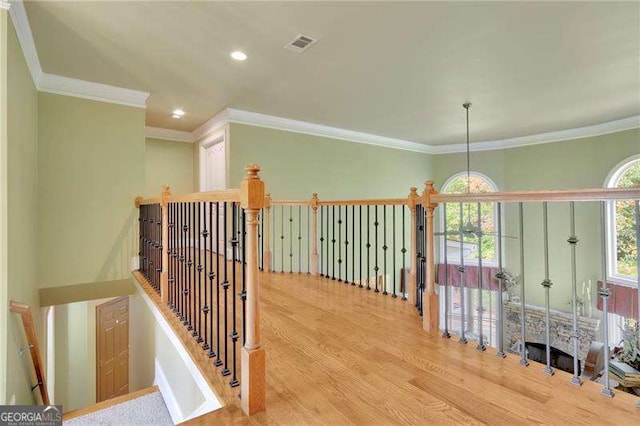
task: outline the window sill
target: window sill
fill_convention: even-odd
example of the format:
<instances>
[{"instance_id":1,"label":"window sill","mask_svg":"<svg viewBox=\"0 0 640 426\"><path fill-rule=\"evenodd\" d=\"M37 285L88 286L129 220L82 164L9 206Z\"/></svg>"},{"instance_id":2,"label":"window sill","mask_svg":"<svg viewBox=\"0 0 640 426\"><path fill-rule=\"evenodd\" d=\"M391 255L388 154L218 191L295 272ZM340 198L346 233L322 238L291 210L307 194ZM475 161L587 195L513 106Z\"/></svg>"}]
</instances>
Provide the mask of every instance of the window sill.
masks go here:
<instances>
[{"instance_id":1,"label":"window sill","mask_svg":"<svg viewBox=\"0 0 640 426\"><path fill-rule=\"evenodd\" d=\"M618 275L615 275L607 277L607 281L610 283L628 287L637 288L638 283L637 282L633 277L629 277Z\"/></svg>"}]
</instances>

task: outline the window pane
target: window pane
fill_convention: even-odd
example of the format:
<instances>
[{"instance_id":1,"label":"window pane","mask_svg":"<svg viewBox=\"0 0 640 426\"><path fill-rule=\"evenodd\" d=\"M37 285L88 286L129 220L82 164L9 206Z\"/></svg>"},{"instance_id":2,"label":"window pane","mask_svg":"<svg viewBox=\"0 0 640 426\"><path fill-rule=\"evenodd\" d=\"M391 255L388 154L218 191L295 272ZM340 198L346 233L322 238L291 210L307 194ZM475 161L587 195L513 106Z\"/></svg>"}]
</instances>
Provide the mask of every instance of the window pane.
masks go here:
<instances>
[{"instance_id":1,"label":"window pane","mask_svg":"<svg viewBox=\"0 0 640 426\"><path fill-rule=\"evenodd\" d=\"M621 275L632 276L637 276L637 247L635 229L635 207L633 201L620 201L615 204L616 218L616 272ZM622 188L640 187L640 161L635 161L620 177L617 183L617 187Z\"/></svg>"}]
</instances>

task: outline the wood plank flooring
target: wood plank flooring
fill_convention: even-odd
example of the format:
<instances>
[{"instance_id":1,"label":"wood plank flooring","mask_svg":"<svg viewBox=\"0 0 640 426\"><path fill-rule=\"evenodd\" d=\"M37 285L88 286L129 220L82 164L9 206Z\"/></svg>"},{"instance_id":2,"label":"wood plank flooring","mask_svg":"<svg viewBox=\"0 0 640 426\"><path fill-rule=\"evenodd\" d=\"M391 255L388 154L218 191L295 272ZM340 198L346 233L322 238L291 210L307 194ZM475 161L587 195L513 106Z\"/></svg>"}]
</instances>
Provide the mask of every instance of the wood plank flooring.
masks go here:
<instances>
[{"instance_id":1,"label":"wood plank flooring","mask_svg":"<svg viewBox=\"0 0 640 426\"><path fill-rule=\"evenodd\" d=\"M640 424L640 409L636 408L637 398L618 391L612 400L600 395L601 386L590 381L578 389L569 383L570 375L559 371L552 377L542 374L543 366L534 362L527 368L518 365L518 357L497 358L493 349L482 352L476 351L474 341L462 346L456 340L427 335L423 330L415 309L406 302L339 282L303 274L261 273L261 313L263 341L267 356L267 412L249 418L241 418L238 409L211 413L192 420L188 424L330 424L334 425L411 424L487 424L496 425L537 424L608 424L625 425Z\"/></svg>"}]
</instances>

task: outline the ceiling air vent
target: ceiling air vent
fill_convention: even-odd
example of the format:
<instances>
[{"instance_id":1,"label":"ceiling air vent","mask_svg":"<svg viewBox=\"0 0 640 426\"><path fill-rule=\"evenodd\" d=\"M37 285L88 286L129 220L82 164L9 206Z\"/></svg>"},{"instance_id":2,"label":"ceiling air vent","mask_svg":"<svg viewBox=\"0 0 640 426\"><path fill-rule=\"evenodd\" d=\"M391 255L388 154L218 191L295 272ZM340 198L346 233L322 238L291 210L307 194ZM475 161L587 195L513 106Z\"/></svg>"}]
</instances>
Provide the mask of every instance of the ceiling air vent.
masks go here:
<instances>
[{"instance_id":1,"label":"ceiling air vent","mask_svg":"<svg viewBox=\"0 0 640 426\"><path fill-rule=\"evenodd\" d=\"M317 42L317 40L303 34L299 34L284 47L286 50L290 50L294 52L301 53L307 50L309 47Z\"/></svg>"}]
</instances>

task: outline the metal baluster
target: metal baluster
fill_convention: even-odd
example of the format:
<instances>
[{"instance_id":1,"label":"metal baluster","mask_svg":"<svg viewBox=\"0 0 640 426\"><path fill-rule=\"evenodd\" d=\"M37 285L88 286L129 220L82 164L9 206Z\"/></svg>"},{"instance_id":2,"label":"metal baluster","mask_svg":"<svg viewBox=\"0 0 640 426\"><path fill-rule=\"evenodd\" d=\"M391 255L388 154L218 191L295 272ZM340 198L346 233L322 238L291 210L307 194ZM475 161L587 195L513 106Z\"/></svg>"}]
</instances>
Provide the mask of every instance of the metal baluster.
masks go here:
<instances>
[{"instance_id":1,"label":"metal baluster","mask_svg":"<svg viewBox=\"0 0 640 426\"><path fill-rule=\"evenodd\" d=\"M209 317L209 336L208 340L209 344L209 349L207 356L210 358L215 356L215 352L213 350L213 307L213 297L214 279L217 274L217 270L213 272L213 243L214 235L217 239L217 234L214 234L213 230L213 218L214 214L213 209L213 203L209 201L209 213L208 218L209 224L208 255L209 259L207 276L209 281L208 288L209 286L209 293L208 312L212 314ZM219 256L216 252L216 258ZM216 306L216 311L218 310Z\"/></svg>"},{"instance_id":2,"label":"metal baluster","mask_svg":"<svg viewBox=\"0 0 640 426\"><path fill-rule=\"evenodd\" d=\"M342 210L340 205L338 205L338 277L337 277L339 282L342 282L342 248L341 244L342 232Z\"/></svg>"},{"instance_id":3,"label":"metal baluster","mask_svg":"<svg viewBox=\"0 0 640 426\"><path fill-rule=\"evenodd\" d=\"M392 279L393 287L393 292L392 297L397 299L397 291L396 280L397 276L396 263L396 253L397 255L396 248L396 207L394 204L392 207L392 242L393 240L392 247L392 259L393 265L392 269L393 273L393 281Z\"/></svg>"},{"instance_id":4,"label":"metal baluster","mask_svg":"<svg viewBox=\"0 0 640 426\"><path fill-rule=\"evenodd\" d=\"M498 280L499 287L497 297L498 295L497 326L497 349L498 347L497 355L500 359L506 357L504 350L504 322L503 299L504 281L503 258L503 247L502 224L502 203L497 203L497 239L498 273L495 275Z\"/></svg>"},{"instance_id":5,"label":"metal baluster","mask_svg":"<svg viewBox=\"0 0 640 426\"><path fill-rule=\"evenodd\" d=\"M190 279L190 267L189 262L190 262L189 239L189 204L184 202L184 239L185 267L184 285L183 292L183 299L184 317L183 324L187 327L189 324L189 307L188 298Z\"/></svg>"},{"instance_id":6,"label":"metal baluster","mask_svg":"<svg viewBox=\"0 0 640 426\"><path fill-rule=\"evenodd\" d=\"M349 216L348 211L348 207L349 206L345 205L345 221L344 219L345 227L345 250L344 248L345 256L345 278L344 280L345 284L349 284L348 277L348 250L349 242L348 238L349 232L348 223L349 225L348 218Z\"/></svg>"},{"instance_id":7,"label":"metal baluster","mask_svg":"<svg viewBox=\"0 0 640 426\"><path fill-rule=\"evenodd\" d=\"M520 260L521 282L520 294L521 306L520 318L521 324L521 354L520 365L525 366L530 365L527 359L526 342L526 321L525 298L525 262L524 239L524 224L523 203L519 202L519 229L520 251Z\"/></svg>"},{"instance_id":8,"label":"metal baluster","mask_svg":"<svg viewBox=\"0 0 640 426\"><path fill-rule=\"evenodd\" d=\"M374 252L375 264L374 268L375 292L379 292L378 283L379 285L379 276L378 274L379 270L378 261L378 250L379 252L378 243L378 229L379 225L378 218L378 207L376 204L374 207L375 212L374 231L374 235L375 247Z\"/></svg>"},{"instance_id":9,"label":"metal baluster","mask_svg":"<svg viewBox=\"0 0 640 426\"><path fill-rule=\"evenodd\" d=\"M465 344L468 342L465 331L466 329L466 310L465 306L466 286L466 273L464 261L464 207L463 203L459 203L459 228L460 250L460 263L458 270L460 273L460 293L461 305L460 303L461 311L461 332L459 340L459 343ZM445 251L446 249L446 242L445 244ZM446 225L446 219L445 221L445 227Z\"/></svg>"},{"instance_id":10,"label":"metal baluster","mask_svg":"<svg viewBox=\"0 0 640 426\"><path fill-rule=\"evenodd\" d=\"M407 283L406 262L406 255L407 251L406 246L406 210L403 205L402 212L402 247L401 251L402 255L402 269L403 273L402 282L403 286L401 290L402 290L402 300L404 301L408 300Z\"/></svg>"},{"instance_id":11,"label":"metal baluster","mask_svg":"<svg viewBox=\"0 0 640 426\"><path fill-rule=\"evenodd\" d=\"M272 217L271 221L272 231L271 233L272 237L272 247L273 249L271 263L270 267L272 273L278 271L275 265L277 257L276 231L277 215L277 206L272 205Z\"/></svg>"},{"instance_id":12,"label":"metal baluster","mask_svg":"<svg viewBox=\"0 0 640 426\"><path fill-rule=\"evenodd\" d=\"M383 295L388 295L387 286L387 251L388 249L386 237L387 230L386 211L386 205L383 205L383 264Z\"/></svg>"},{"instance_id":13,"label":"metal baluster","mask_svg":"<svg viewBox=\"0 0 640 426\"><path fill-rule=\"evenodd\" d=\"M292 206L289 206L289 244L289 255L290 271L288 272L292 273L293 271L293 264L292 266L293 258L293 221Z\"/></svg>"},{"instance_id":14,"label":"metal baluster","mask_svg":"<svg viewBox=\"0 0 640 426\"><path fill-rule=\"evenodd\" d=\"M477 214L478 226L477 231L478 253L478 278L477 282L478 288L478 328L479 332L478 343L476 348L481 351L487 350L484 343L483 324L483 278L482 249L483 234L482 227L481 207L481 203L477 203Z\"/></svg>"},{"instance_id":15,"label":"metal baluster","mask_svg":"<svg viewBox=\"0 0 640 426\"><path fill-rule=\"evenodd\" d=\"M550 323L550 288L552 283L549 277L549 261L548 238L548 206L547 202L543 202L543 230L544 252L544 263L545 277L542 283L545 290L545 333L546 355L546 365L543 372L548 375L553 375L554 372L551 366Z\"/></svg>"},{"instance_id":16,"label":"metal baluster","mask_svg":"<svg viewBox=\"0 0 640 426\"><path fill-rule=\"evenodd\" d=\"M190 305L190 331L192 331L192 336L194 337L198 334L196 329L197 325L196 317L197 313L196 300L197 263L196 252L196 234L195 201L190 204L190 240L191 244L190 248L191 258L191 275L192 279L189 291Z\"/></svg>"},{"instance_id":17,"label":"metal baluster","mask_svg":"<svg viewBox=\"0 0 640 426\"><path fill-rule=\"evenodd\" d=\"M310 270L311 250L311 228L312 226L310 220L311 216L310 211L311 213L311 207L307 205L307 274L310 274ZM317 265L316 268L317 270Z\"/></svg>"},{"instance_id":18,"label":"metal baluster","mask_svg":"<svg viewBox=\"0 0 640 426\"><path fill-rule=\"evenodd\" d=\"M362 285L363 277L362 268L363 264L362 247L363 238L362 237L362 205L360 205L359 208L359 263L359 277L360 275L359 284L359 288L363 288L363 283Z\"/></svg>"},{"instance_id":19,"label":"metal baluster","mask_svg":"<svg viewBox=\"0 0 640 426\"><path fill-rule=\"evenodd\" d=\"M302 260L301 253L302 247L301 226L301 206L298 206L298 259L298 273L302 273Z\"/></svg>"},{"instance_id":20,"label":"metal baluster","mask_svg":"<svg viewBox=\"0 0 640 426\"><path fill-rule=\"evenodd\" d=\"M207 351L210 347L208 340L208 325L209 299L209 294L207 290L209 286L207 285L208 279L207 273L209 269L207 259L207 240L209 233L207 229L206 214L206 209L207 203L200 203L199 213L200 211L200 222L204 228L201 230L202 240L201 254L203 263L203 273L201 273L203 282L204 290L203 294L204 300L201 310L204 315L202 329L203 333L202 334L204 341L202 348Z\"/></svg>"},{"instance_id":21,"label":"metal baluster","mask_svg":"<svg viewBox=\"0 0 640 426\"><path fill-rule=\"evenodd\" d=\"M216 315L216 359L214 363L216 367L223 365L221 357L220 328L220 315L221 311L220 306L220 289L221 285L220 278L220 202L216 202L215 216L216 224L216 268L215 276L216 280L216 309L215 307ZM222 207L226 209L226 203L224 203ZM224 223L224 227L226 230L226 220ZM226 248L225 250L225 259L226 257Z\"/></svg>"},{"instance_id":22,"label":"metal baluster","mask_svg":"<svg viewBox=\"0 0 640 426\"><path fill-rule=\"evenodd\" d=\"M370 246L371 248L370 239L370 207L371 206L367 205L367 242L366 246L367 250L367 290L370 290Z\"/></svg>"},{"instance_id":23,"label":"metal baluster","mask_svg":"<svg viewBox=\"0 0 640 426\"><path fill-rule=\"evenodd\" d=\"M602 312L604 339L604 385L601 392L604 396L613 397L614 393L610 387L610 376L609 378L610 362L609 333L608 324L608 298L610 294L607 281L607 251L606 246L607 242L606 237L606 202L600 202L601 212L601 246L602 268L602 287L598 290L598 294L602 297ZM617 254L613 253L610 255L614 256Z\"/></svg>"},{"instance_id":24,"label":"metal baluster","mask_svg":"<svg viewBox=\"0 0 640 426\"><path fill-rule=\"evenodd\" d=\"M231 284L232 288L231 292L232 302L232 332L229 336L232 341L232 377L229 383L231 387L235 387L239 385L239 382L237 378L237 367L236 363L237 347L237 343L239 335L237 329L237 306L236 287L237 277L236 270L238 243L238 216L237 212L238 206L236 203L232 203L232 238L231 242L232 246L232 269Z\"/></svg>"},{"instance_id":25,"label":"metal baluster","mask_svg":"<svg viewBox=\"0 0 640 426\"><path fill-rule=\"evenodd\" d=\"M336 205L332 206L331 221L331 233L332 237L331 241L332 245L331 247L332 255L332 275L331 279L334 280L336 279L335 274L335 241L336 243L335 234L335 206Z\"/></svg>"},{"instance_id":26,"label":"metal baluster","mask_svg":"<svg viewBox=\"0 0 640 426\"><path fill-rule=\"evenodd\" d=\"M194 298L196 299L194 313L197 317L197 328L194 332L194 336L196 336L196 342L201 344L203 340L201 334L202 318L201 314L202 304L202 270L203 268L201 263L202 259L201 234L201 219L200 215L201 209L201 203L194 203L194 208L197 207L197 214L193 214L197 225L197 231L194 236L196 241L194 245L197 255L197 264L196 268L197 274L197 293Z\"/></svg>"},{"instance_id":27,"label":"metal baluster","mask_svg":"<svg viewBox=\"0 0 640 426\"><path fill-rule=\"evenodd\" d=\"M449 279L448 272L448 262L447 243L447 239L448 231L446 218L447 216L447 204L443 202L443 208L442 213L445 219L444 222L443 236L444 240L444 251L443 255L444 259L444 306L445 304L444 313L444 329L442 337L446 338L450 338L449 327L449 290L448 283Z\"/></svg>"},{"instance_id":28,"label":"metal baluster","mask_svg":"<svg viewBox=\"0 0 640 426\"><path fill-rule=\"evenodd\" d=\"M326 221L325 228L326 241L325 248L326 252L325 253L325 260L326 266L325 277L329 279L329 272L330 268L329 263L329 242L330 242L329 238L330 234L329 227L329 206L326 206L325 215L325 223Z\"/></svg>"},{"instance_id":29,"label":"metal baluster","mask_svg":"<svg viewBox=\"0 0 640 426\"><path fill-rule=\"evenodd\" d=\"M228 274L228 258L227 254L228 250L228 236L227 232L228 226L228 222L227 218L228 212L228 203L224 201L223 212L223 243L223 263L224 279L222 285L224 292L223 308L222 311L224 318L224 334L223 332L224 340L224 367L221 374L224 376L230 375L231 373L228 367L228 345L229 341L228 336L229 336L228 321L228 289L230 285Z\"/></svg>"},{"instance_id":30,"label":"metal baluster","mask_svg":"<svg viewBox=\"0 0 640 426\"><path fill-rule=\"evenodd\" d=\"M184 229L185 225L184 218L184 203L178 203L179 221L180 224L178 228L180 271L178 285L178 316L181 321L184 321L184 296L183 289L186 278L186 254L184 250L184 237L185 233Z\"/></svg>"},{"instance_id":31,"label":"metal baluster","mask_svg":"<svg viewBox=\"0 0 640 426\"><path fill-rule=\"evenodd\" d=\"M355 241L356 243L355 236L355 227L356 223L355 218L355 205L352 205L352 241L351 245L352 249L352 283L351 281L352 286L356 286L355 279Z\"/></svg>"},{"instance_id":32,"label":"metal baluster","mask_svg":"<svg viewBox=\"0 0 640 426\"><path fill-rule=\"evenodd\" d=\"M576 248L578 241L575 230L575 204L572 200L569 205L570 209L570 238L566 241L570 244L571 258L572 294L573 324L572 336L573 342L573 364L574 370L571 383L578 386L582 384L580 377L578 353L579 347L578 311L577 296L577 276L576 253Z\"/></svg>"},{"instance_id":33,"label":"metal baluster","mask_svg":"<svg viewBox=\"0 0 640 426\"><path fill-rule=\"evenodd\" d=\"M325 276L323 269L323 247L325 239L324 236L324 227L323 216L324 206L320 206L320 221L320 248L319 252L320 270L320 274L318 274L322 277Z\"/></svg>"},{"instance_id":34,"label":"metal baluster","mask_svg":"<svg viewBox=\"0 0 640 426\"><path fill-rule=\"evenodd\" d=\"M242 260L243 258L242 267L242 290L241 294L242 306L242 325L243 339L242 341L243 347L246 342L246 301L247 297L246 284L246 271L247 267L246 256L246 213L244 209L242 209L241 225L242 227Z\"/></svg>"},{"instance_id":35,"label":"metal baluster","mask_svg":"<svg viewBox=\"0 0 640 426\"><path fill-rule=\"evenodd\" d=\"M281 273L285 272L284 271L285 264L284 263L284 238L285 240L284 231L284 206L281 206L281 258Z\"/></svg>"}]
</instances>

